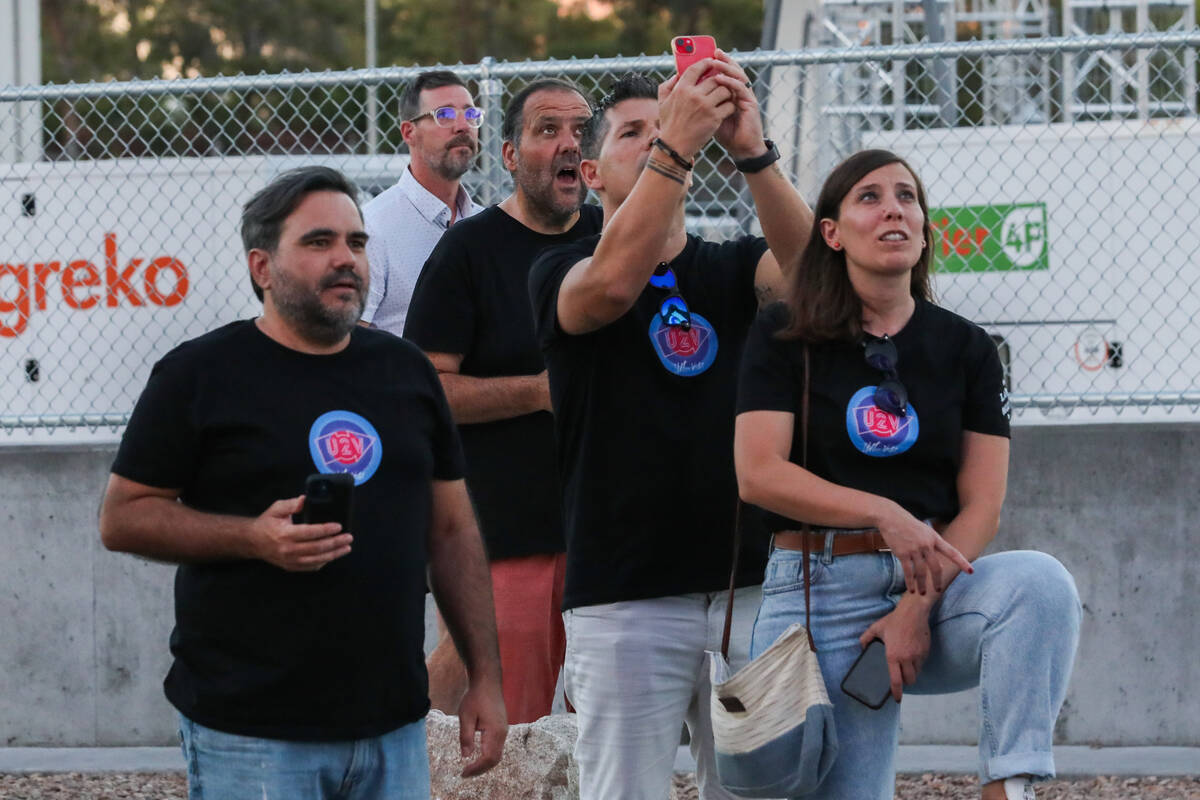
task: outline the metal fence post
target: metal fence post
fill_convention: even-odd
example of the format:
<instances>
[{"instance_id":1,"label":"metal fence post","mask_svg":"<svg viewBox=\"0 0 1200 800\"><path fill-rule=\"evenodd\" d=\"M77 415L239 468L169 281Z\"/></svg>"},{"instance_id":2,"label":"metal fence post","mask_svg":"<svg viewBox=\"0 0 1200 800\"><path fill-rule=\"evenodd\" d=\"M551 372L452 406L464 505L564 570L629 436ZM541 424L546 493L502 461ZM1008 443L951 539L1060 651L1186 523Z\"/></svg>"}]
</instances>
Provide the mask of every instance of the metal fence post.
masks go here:
<instances>
[{"instance_id":1,"label":"metal fence post","mask_svg":"<svg viewBox=\"0 0 1200 800\"><path fill-rule=\"evenodd\" d=\"M500 152L502 144L501 137L503 106L501 102L504 92L504 84L498 79L492 77L492 70L496 61L490 56L482 59L480 63L481 76L479 80L479 92L482 99L485 121L481 145L481 168L484 178L481 203L488 205L494 204L500 201L500 188L502 184L503 166Z\"/></svg>"}]
</instances>

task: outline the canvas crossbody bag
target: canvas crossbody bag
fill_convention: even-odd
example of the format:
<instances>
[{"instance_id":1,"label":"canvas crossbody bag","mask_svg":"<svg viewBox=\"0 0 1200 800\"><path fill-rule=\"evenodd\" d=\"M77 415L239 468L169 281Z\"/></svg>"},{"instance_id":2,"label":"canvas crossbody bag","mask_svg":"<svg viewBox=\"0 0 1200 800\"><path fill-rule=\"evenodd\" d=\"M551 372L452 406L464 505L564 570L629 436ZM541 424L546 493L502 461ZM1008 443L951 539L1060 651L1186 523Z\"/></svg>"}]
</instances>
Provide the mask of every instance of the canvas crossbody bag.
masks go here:
<instances>
[{"instance_id":1,"label":"canvas crossbody bag","mask_svg":"<svg viewBox=\"0 0 1200 800\"><path fill-rule=\"evenodd\" d=\"M791 797L813 791L825 777L837 756L838 746L831 705L810 631L810 612L808 523L803 524L804 540L803 563L806 622L791 624L767 650L731 676L728 655L741 535L739 521L741 506L740 499L735 520L733 560L721 652L709 651L711 691L711 718L719 782L730 792L748 798ZM810 372L809 347L804 345L804 381L802 403L802 466L807 467Z\"/></svg>"}]
</instances>

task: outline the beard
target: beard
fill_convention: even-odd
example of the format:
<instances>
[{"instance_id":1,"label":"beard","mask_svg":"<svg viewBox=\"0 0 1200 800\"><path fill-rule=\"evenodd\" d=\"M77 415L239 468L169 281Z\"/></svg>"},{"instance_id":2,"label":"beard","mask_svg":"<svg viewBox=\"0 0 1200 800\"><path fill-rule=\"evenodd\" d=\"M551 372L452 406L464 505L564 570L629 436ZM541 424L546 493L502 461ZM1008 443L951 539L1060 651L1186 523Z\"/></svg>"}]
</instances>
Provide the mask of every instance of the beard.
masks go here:
<instances>
[{"instance_id":1,"label":"beard","mask_svg":"<svg viewBox=\"0 0 1200 800\"><path fill-rule=\"evenodd\" d=\"M441 152L432 157L424 156L425 164L438 176L449 181L457 180L472 168L478 152L478 141L464 134L450 140ZM461 145L469 148L470 153L464 153L458 149Z\"/></svg>"},{"instance_id":2,"label":"beard","mask_svg":"<svg viewBox=\"0 0 1200 800\"><path fill-rule=\"evenodd\" d=\"M361 278L352 271L347 270L336 272L323 278L315 290L309 290L272 264L272 300L281 317L286 321L306 340L322 346L332 346L337 344L353 331L359 320L365 307L365 286ZM320 293L334 284L349 278L353 280L358 292L358 301L351 305L327 306L322 302Z\"/></svg>"},{"instance_id":3,"label":"beard","mask_svg":"<svg viewBox=\"0 0 1200 800\"><path fill-rule=\"evenodd\" d=\"M513 171L513 182L518 186L536 215L544 221L557 227L565 225L578 210L586 199L588 189L581 179L578 183L579 189L574 196L564 198L555 188L555 181L559 168L558 164L549 173L524 169L518 160L517 169ZM573 165L578 175L578 162Z\"/></svg>"}]
</instances>

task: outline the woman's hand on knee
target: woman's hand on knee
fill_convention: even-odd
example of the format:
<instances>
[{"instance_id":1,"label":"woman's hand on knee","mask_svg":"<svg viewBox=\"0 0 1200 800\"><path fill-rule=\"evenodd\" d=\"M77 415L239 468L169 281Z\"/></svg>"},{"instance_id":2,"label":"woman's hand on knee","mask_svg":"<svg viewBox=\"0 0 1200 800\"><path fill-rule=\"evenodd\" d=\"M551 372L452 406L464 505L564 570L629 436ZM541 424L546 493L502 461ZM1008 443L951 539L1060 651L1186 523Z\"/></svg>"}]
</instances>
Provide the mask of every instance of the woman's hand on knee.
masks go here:
<instances>
[{"instance_id":1,"label":"woman's hand on knee","mask_svg":"<svg viewBox=\"0 0 1200 800\"><path fill-rule=\"evenodd\" d=\"M964 572L971 573L973 569L970 563L960 551L940 536L934 529L894 503L875 525L901 565L904 572L907 592L925 595L928 591L941 592L944 587L944 579L938 555L945 556Z\"/></svg>"}]
</instances>

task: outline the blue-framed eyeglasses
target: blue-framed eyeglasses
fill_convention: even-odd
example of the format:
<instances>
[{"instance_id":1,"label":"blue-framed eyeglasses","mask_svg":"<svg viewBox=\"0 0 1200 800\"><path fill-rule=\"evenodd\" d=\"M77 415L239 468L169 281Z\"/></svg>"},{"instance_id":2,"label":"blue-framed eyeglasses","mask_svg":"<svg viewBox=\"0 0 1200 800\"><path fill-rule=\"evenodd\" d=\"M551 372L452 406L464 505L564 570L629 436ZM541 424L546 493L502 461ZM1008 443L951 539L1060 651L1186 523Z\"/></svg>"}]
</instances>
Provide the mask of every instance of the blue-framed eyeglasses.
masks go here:
<instances>
[{"instance_id":1,"label":"blue-framed eyeglasses","mask_svg":"<svg viewBox=\"0 0 1200 800\"><path fill-rule=\"evenodd\" d=\"M412 118L409 122L415 122L425 117L430 117L440 127L452 127L460 114L468 125L475 128L481 127L483 120L483 110L474 106L469 106L461 110L452 106L443 106L432 110L424 112Z\"/></svg>"},{"instance_id":2,"label":"blue-framed eyeglasses","mask_svg":"<svg viewBox=\"0 0 1200 800\"><path fill-rule=\"evenodd\" d=\"M664 262L660 262L649 280L650 286L669 292L667 296L660 304L659 315L665 325L690 330L691 324L690 310L685 300L678 292L678 284L674 271Z\"/></svg>"},{"instance_id":3,"label":"blue-framed eyeglasses","mask_svg":"<svg viewBox=\"0 0 1200 800\"><path fill-rule=\"evenodd\" d=\"M895 343L885 334L882 338L873 338L864 342L865 359L870 366L884 373L886 378L878 384L874 396L874 402L877 407L894 415L903 417L907 415L908 397L907 390L900 380L898 374L898 353Z\"/></svg>"}]
</instances>

